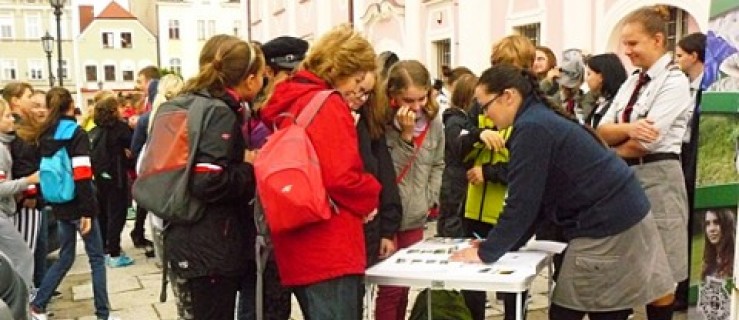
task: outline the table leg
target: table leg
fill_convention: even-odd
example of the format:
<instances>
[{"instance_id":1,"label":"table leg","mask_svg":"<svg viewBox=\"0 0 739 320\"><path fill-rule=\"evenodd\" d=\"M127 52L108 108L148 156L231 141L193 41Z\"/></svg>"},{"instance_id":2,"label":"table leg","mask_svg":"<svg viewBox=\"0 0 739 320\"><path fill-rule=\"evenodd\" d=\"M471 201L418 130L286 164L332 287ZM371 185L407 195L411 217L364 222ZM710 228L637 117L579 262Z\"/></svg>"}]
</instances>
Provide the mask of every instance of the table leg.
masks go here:
<instances>
[{"instance_id":1,"label":"table leg","mask_svg":"<svg viewBox=\"0 0 739 320\"><path fill-rule=\"evenodd\" d=\"M549 255L548 272L548 296L551 301L554 279L553 278L554 274L553 267L554 269L554 264L553 255Z\"/></svg>"},{"instance_id":2,"label":"table leg","mask_svg":"<svg viewBox=\"0 0 739 320\"><path fill-rule=\"evenodd\" d=\"M516 295L516 319L519 320L523 320L523 311L522 300L523 292L517 292Z\"/></svg>"},{"instance_id":3,"label":"table leg","mask_svg":"<svg viewBox=\"0 0 739 320\"><path fill-rule=\"evenodd\" d=\"M372 284L366 283L365 286L365 294L366 312L363 318L366 320L370 320L372 319L373 311L373 307L372 300L373 302L374 289L373 291L374 286Z\"/></svg>"},{"instance_id":4,"label":"table leg","mask_svg":"<svg viewBox=\"0 0 739 320\"><path fill-rule=\"evenodd\" d=\"M432 299L431 295L432 291L429 287L429 289L427 289L427 310L428 320L432 320L433 319L432 310Z\"/></svg>"}]
</instances>

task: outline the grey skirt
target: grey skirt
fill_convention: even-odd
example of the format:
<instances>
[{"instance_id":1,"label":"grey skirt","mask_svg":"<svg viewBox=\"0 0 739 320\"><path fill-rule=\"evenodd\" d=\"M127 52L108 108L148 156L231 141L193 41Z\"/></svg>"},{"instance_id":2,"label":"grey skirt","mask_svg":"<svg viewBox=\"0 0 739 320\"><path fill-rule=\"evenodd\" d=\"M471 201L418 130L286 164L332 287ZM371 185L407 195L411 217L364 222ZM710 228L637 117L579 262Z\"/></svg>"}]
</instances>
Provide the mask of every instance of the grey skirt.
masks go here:
<instances>
[{"instance_id":1,"label":"grey skirt","mask_svg":"<svg viewBox=\"0 0 739 320\"><path fill-rule=\"evenodd\" d=\"M601 238L578 238L570 240L552 298L552 303L575 310L587 312L603 312L621 310L645 305L674 291L675 285L653 216L650 212L642 221L623 232L612 236Z\"/></svg>"},{"instance_id":2,"label":"grey skirt","mask_svg":"<svg viewBox=\"0 0 739 320\"><path fill-rule=\"evenodd\" d=\"M631 167L640 181L650 202L653 216L657 225L662 244L666 253L674 281L679 282L688 278L688 206L686 189L680 162L676 160L664 160Z\"/></svg>"}]
</instances>

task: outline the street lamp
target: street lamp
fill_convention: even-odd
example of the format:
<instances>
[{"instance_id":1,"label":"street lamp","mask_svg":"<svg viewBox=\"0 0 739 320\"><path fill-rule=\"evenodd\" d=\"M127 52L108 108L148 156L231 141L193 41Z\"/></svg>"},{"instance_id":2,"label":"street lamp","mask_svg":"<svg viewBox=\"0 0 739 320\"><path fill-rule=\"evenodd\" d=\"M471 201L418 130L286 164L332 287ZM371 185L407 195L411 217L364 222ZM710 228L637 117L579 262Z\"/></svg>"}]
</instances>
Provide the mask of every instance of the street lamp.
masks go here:
<instances>
[{"instance_id":1,"label":"street lamp","mask_svg":"<svg viewBox=\"0 0 739 320\"><path fill-rule=\"evenodd\" d=\"M63 79L62 56L61 28L61 16L63 12L62 9L66 1L67 0L49 0L51 5L54 10L54 15L56 16L57 28L57 35L58 59L57 73L59 80L59 86L63 88Z\"/></svg>"},{"instance_id":2,"label":"street lamp","mask_svg":"<svg viewBox=\"0 0 739 320\"><path fill-rule=\"evenodd\" d=\"M53 45L54 37L49 34L48 29L45 35L41 38L42 42L43 48L47 56L49 73L49 87L53 87L54 80L51 57L53 49Z\"/></svg>"}]
</instances>

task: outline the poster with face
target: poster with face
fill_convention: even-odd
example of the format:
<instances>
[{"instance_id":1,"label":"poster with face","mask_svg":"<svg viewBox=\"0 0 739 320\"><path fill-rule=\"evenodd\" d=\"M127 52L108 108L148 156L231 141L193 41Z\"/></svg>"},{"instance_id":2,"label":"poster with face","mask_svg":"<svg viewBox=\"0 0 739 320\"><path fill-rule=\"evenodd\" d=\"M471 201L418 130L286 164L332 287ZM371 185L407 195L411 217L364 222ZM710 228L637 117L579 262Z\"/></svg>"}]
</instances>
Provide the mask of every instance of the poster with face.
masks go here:
<instances>
[{"instance_id":1,"label":"poster with face","mask_svg":"<svg viewBox=\"0 0 739 320\"><path fill-rule=\"evenodd\" d=\"M734 279L737 226L737 202L739 198L739 121L739 1L713 0L711 6L709 28L706 34L705 68L701 85L703 91L700 110L695 201L692 217L692 227L689 319L722 320L731 319L732 306L732 293L736 285Z\"/></svg>"}]
</instances>

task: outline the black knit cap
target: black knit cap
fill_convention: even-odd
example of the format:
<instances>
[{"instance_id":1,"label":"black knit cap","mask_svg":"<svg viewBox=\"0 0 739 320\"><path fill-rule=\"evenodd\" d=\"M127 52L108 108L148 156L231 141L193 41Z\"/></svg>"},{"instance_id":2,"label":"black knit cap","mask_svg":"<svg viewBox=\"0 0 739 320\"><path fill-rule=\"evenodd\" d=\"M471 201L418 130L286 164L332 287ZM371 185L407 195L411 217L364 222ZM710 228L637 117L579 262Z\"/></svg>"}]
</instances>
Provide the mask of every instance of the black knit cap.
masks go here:
<instances>
[{"instance_id":1,"label":"black knit cap","mask_svg":"<svg viewBox=\"0 0 739 320\"><path fill-rule=\"evenodd\" d=\"M264 54L267 65L268 65L274 68L292 70L303 60L310 44L303 39L287 36L281 36L269 41L262 46L262 50Z\"/></svg>"}]
</instances>

